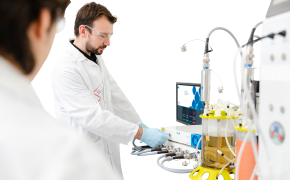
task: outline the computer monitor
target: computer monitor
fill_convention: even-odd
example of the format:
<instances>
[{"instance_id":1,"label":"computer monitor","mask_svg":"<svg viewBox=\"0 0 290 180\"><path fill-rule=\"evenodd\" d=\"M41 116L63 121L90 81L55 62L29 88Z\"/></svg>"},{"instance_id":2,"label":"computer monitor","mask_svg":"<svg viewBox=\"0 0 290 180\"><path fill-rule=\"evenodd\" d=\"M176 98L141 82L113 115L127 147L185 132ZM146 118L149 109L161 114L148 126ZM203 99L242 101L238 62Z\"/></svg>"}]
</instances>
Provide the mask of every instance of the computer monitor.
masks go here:
<instances>
[{"instance_id":1,"label":"computer monitor","mask_svg":"<svg viewBox=\"0 0 290 180\"><path fill-rule=\"evenodd\" d=\"M177 122L179 122L188 125L198 125L202 124L202 120L199 116L201 115L199 114L203 114L204 108L204 104L201 100L201 84L191 83L187 83L177 82L176 85L176 114Z\"/></svg>"}]
</instances>

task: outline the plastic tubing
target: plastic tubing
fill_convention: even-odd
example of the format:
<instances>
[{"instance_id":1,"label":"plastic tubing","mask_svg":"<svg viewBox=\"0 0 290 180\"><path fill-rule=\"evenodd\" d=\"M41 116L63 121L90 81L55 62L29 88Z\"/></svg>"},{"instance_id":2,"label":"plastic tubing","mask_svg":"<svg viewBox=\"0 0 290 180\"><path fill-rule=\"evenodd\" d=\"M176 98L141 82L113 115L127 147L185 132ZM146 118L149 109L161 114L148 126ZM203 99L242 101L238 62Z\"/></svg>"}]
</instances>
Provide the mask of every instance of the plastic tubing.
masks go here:
<instances>
[{"instance_id":1,"label":"plastic tubing","mask_svg":"<svg viewBox=\"0 0 290 180\"><path fill-rule=\"evenodd\" d=\"M233 113L234 114L236 114L234 115L238 117L239 115L237 112L230 108L226 108Z\"/></svg>"},{"instance_id":2,"label":"plastic tubing","mask_svg":"<svg viewBox=\"0 0 290 180\"><path fill-rule=\"evenodd\" d=\"M259 118L256 112L253 100L252 100L248 87L246 83L245 78L243 78L242 81L242 83L244 87L245 94L248 98L248 102L250 107L250 109L254 117L256 124L258 124ZM250 135L251 141L251 142L253 150L256 163L257 163L257 160L258 152L257 148L255 144L254 136L252 134ZM243 60L241 62L241 71L242 77L245 77L244 69L244 65L245 57L243 57ZM250 123L250 121L247 116L247 114L245 114L245 116L247 120L248 127L248 131L252 133L252 127ZM245 109L247 109L246 106Z\"/></svg>"},{"instance_id":3,"label":"plastic tubing","mask_svg":"<svg viewBox=\"0 0 290 180\"><path fill-rule=\"evenodd\" d=\"M207 37L208 39L214 31L219 30L223 30L230 34L231 36L234 40L238 48L240 48L240 45L236 38L228 29L221 27L217 27L213 29L209 32L209 33ZM240 52L241 58L242 56L242 52Z\"/></svg>"},{"instance_id":4,"label":"plastic tubing","mask_svg":"<svg viewBox=\"0 0 290 180\"><path fill-rule=\"evenodd\" d=\"M262 21L258 23L253 27L256 28L264 22Z\"/></svg>"},{"instance_id":5,"label":"plastic tubing","mask_svg":"<svg viewBox=\"0 0 290 180\"><path fill-rule=\"evenodd\" d=\"M195 150L196 148L196 153L197 153L198 157L197 156L198 161L198 165L200 165L201 162L200 161L199 156L201 156L201 154L198 154L197 151L198 153L198 148L200 141L201 143L202 137L203 136L201 136L197 144Z\"/></svg>"},{"instance_id":6,"label":"plastic tubing","mask_svg":"<svg viewBox=\"0 0 290 180\"><path fill-rule=\"evenodd\" d=\"M171 160L173 159L172 157L166 158L161 161L161 164L159 161L162 157L166 157L164 156L165 155L161 156L157 159L157 163L159 167L164 168L162 169L166 170L170 172L177 173L190 173L195 169L175 169L166 167L163 165L165 161Z\"/></svg>"},{"instance_id":7,"label":"plastic tubing","mask_svg":"<svg viewBox=\"0 0 290 180\"><path fill-rule=\"evenodd\" d=\"M216 177L218 179L219 176L222 172L231 162L230 160L220 171ZM233 160L232 159L232 161L233 161Z\"/></svg>"},{"instance_id":8,"label":"plastic tubing","mask_svg":"<svg viewBox=\"0 0 290 180\"><path fill-rule=\"evenodd\" d=\"M252 109L253 103L252 105L253 101L250 97L252 97L248 94L250 94L246 85L246 83L244 80L244 57L242 57L241 66L242 79L242 83L245 89L246 95L248 98L249 96L248 101L250 101L249 106L250 104L251 111L253 112L254 118L254 119L258 121L258 117L255 110L254 111L254 106ZM241 161L241 156L247 141L247 137L249 136L252 131L250 124L248 124L249 130L248 128L248 132L246 136L239 152L239 156L237 160L236 173L236 180L238 180L239 169L240 159ZM257 164L257 148L254 141L253 142L253 138L251 138L251 140L253 151L255 156L256 162ZM242 48L239 48L235 56L234 62L234 66L237 58L237 55L240 51L241 53ZM236 67L234 67L234 71L235 77L236 77ZM236 78L235 79L236 87L238 87ZM247 118L247 115L243 116L246 118ZM241 104L241 108L243 105L245 104ZM240 99L241 101L241 96ZM246 107L245 109L247 109Z\"/></svg>"},{"instance_id":9,"label":"plastic tubing","mask_svg":"<svg viewBox=\"0 0 290 180\"><path fill-rule=\"evenodd\" d=\"M134 147L136 147L135 142L136 139L133 139L132 143Z\"/></svg>"},{"instance_id":10,"label":"plastic tubing","mask_svg":"<svg viewBox=\"0 0 290 180\"><path fill-rule=\"evenodd\" d=\"M250 180L254 180L254 176L255 178L257 164L256 164L253 170Z\"/></svg>"},{"instance_id":11,"label":"plastic tubing","mask_svg":"<svg viewBox=\"0 0 290 180\"><path fill-rule=\"evenodd\" d=\"M237 94L239 99L240 104L240 108L242 108L241 105L242 101L240 91L238 84L237 76L236 69L236 59L237 53L236 53L234 62L233 63L234 76L236 89L237 90ZM242 48L239 48L240 51Z\"/></svg>"},{"instance_id":12,"label":"plastic tubing","mask_svg":"<svg viewBox=\"0 0 290 180\"><path fill-rule=\"evenodd\" d=\"M216 151L219 153L219 154L230 162L234 163L234 161L232 161L236 159L230 160L225 154L222 154L224 153L219 150Z\"/></svg>"},{"instance_id":13,"label":"plastic tubing","mask_svg":"<svg viewBox=\"0 0 290 180\"><path fill-rule=\"evenodd\" d=\"M236 162L236 166L235 170L236 168L235 175L236 175L235 180L238 180L239 176L239 168L242 155L242 153L246 145L247 140L250 133L250 131L248 131L246 135L239 151L238 157Z\"/></svg>"},{"instance_id":14,"label":"plastic tubing","mask_svg":"<svg viewBox=\"0 0 290 180\"><path fill-rule=\"evenodd\" d=\"M244 80L244 57L242 57L241 66L242 79L242 83L244 87L246 94L247 97L250 97L248 98L250 108L254 116L254 121L255 119L257 123L258 121L258 116L255 110L253 100L250 98L251 97L249 91L248 92L248 87L246 86L246 82ZM252 142L253 138L251 138L252 148L253 148L255 158L257 161L257 146L256 148L255 143L253 140ZM236 53L234 61L234 65L235 63L237 58L237 54L243 49L241 48L240 47ZM252 128L249 123L248 126L249 129L247 130L250 132L252 132ZM236 69L234 66L234 72L236 78ZM237 89L238 88L237 83L237 81L235 81L236 85ZM243 117L247 118L246 115ZM241 97L240 98L241 100ZM241 106L242 108L242 105Z\"/></svg>"},{"instance_id":15,"label":"plastic tubing","mask_svg":"<svg viewBox=\"0 0 290 180\"><path fill-rule=\"evenodd\" d=\"M232 149L228 141L227 136L228 120L227 122L225 132L225 136L226 142L228 146L228 147L233 155L236 157L236 155L234 151Z\"/></svg>"},{"instance_id":16,"label":"plastic tubing","mask_svg":"<svg viewBox=\"0 0 290 180\"><path fill-rule=\"evenodd\" d=\"M201 136L197 144L195 150L196 148L196 152L198 152L198 148L200 141L201 143L202 137L203 136Z\"/></svg>"},{"instance_id":17,"label":"plastic tubing","mask_svg":"<svg viewBox=\"0 0 290 180\"><path fill-rule=\"evenodd\" d=\"M151 152L151 149L147 150L146 150L138 152L132 152L131 155L139 155L143 153L150 152Z\"/></svg>"}]
</instances>

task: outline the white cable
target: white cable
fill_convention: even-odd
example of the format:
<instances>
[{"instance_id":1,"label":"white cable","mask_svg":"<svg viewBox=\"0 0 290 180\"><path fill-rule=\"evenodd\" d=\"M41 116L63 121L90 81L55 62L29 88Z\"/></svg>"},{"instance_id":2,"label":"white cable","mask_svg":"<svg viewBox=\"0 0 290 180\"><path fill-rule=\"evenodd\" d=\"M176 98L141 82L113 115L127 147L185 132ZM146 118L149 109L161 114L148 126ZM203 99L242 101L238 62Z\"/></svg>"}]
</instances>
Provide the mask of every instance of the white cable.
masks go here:
<instances>
[{"instance_id":1,"label":"white cable","mask_svg":"<svg viewBox=\"0 0 290 180\"><path fill-rule=\"evenodd\" d=\"M249 106L250 104L251 111L253 112L254 118L257 122L258 121L258 117L255 110L253 111L254 107L252 110L251 106L254 105L250 103L252 103L252 99L250 97L249 92L244 79L244 64L242 64L246 61L244 61L244 57L242 57L241 65L242 81L243 87L245 88L244 91L245 91L248 98L248 101L250 101ZM241 158L240 154L241 155L243 151L246 144L247 138L250 134L252 131L252 129L249 123L248 128L249 126L248 132L244 141L242 144L237 161L236 172L236 180L238 180L239 168ZM251 138L251 141L254 154L255 155L257 155L257 147L255 145L255 141L254 143L253 138ZM239 48L235 55L234 64L235 64L237 57L238 53L243 49L241 48ZM244 103L242 101L241 108L243 108ZM247 118L247 115L246 112L244 117ZM244 108L245 112L247 109L248 108ZM234 69L234 73L236 71L235 67ZM256 156L254 157L257 158ZM247 55L247 52L246 53ZM236 83L237 85L237 82Z\"/></svg>"},{"instance_id":2,"label":"white cable","mask_svg":"<svg viewBox=\"0 0 290 180\"><path fill-rule=\"evenodd\" d=\"M238 118L239 114L231 108L226 108L233 113L236 118L237 116Z\"/></svg>"},{"instance_id":3,"label":"white cable","mask_svg":"<svg viewBox=\"0 0 290 180\"><path fill-rule=\"evenodd\" d=\"M216 151L223 157L230 162L234 163L234 161L235 159L232 160L228 158L224 153L223 155L223 152L219 150Z\"/></svg>"},{"instance_id":4,"label":"white cable","mask_svg":"<svg viewBox=\"0 0 290 180\"><path fill-rule=\"evenodd\" d=\"M166 155L163 155L157 158L157 165L167 171L175 173L189 173L193 171L195 169L175 169L169 168L164 166L163 163L166 161L174 159L172 158L174 157L165 158L161 163L159 162L161 158L162 159L164 157L166 157Z\"/></svg>"},{"instance_id":5,"label":"white cable","mask_svg":"<svg viewBox=\"0 0 290 180\"><path fill-rule=\"evenodd\" d=\"M253 170L250 180L254 180L256 174L256 170L257 164L256 164Z\"/></svg>"},{"instance_id":6,"label":"white cable","mask_svg":"<svg viewBox=\"0 0 290 180\"><path fill-rule=\"evenodd\" d=\"M209 45L212 50L213 50L209 43L206 42L206 41L199 39L195 39L191 40L188 42L183 45L185 45L189 43L190 42L197 40L202 41Z\"/></svg>"},{"instance_id":7,"label":"white cable","mask_svg":"<svg viewBox=\"0 0 290 180\"><path fill-rule=\"evenodd\" d=\"M202 137L203 136L201 136L196 146L196 152L198 156L197 158L198 162L198 166L199 165L201 164L200 160L202 159L198 157L202 156L201 155L201 153L198 153L198 148L200 141L201 143Z\"/></svg>"},{"instance_id":8,"label":"white cable","mask_svg":"<svg viewBox=\"0 0 290 180\"><path fill-rule=\"evenodd\" d=\"M241 95L238 83L236 69L236 62L237 54L236 52L235 58L233 64L234 75L235 83L236 88L238 97L239 98L240 106L241 108L242 98L241 100ZM239 48L238 51L241 51L242 49L243 48Z\"/></svg>"},{"instance_id":9,"label":"white cable","mask_svg":"<svg viewBox=\"0 0 290 180\"><path fill-rule=\"evenodd\" d=\"M240 48L240 45L238 41L235 36L231 33L232 32L227 29L222 27L217 27L213 29L209 32L209 33L207 37L208 39L214 31L219 30L223 30L227 32L227 33L231 35L231 36L234 40L238 48ZM242 56L242 52L240 52L241 58Z\"/></svg>"},{"instance_id":10,"label":"white cable","mask_svg":"<svg viewBox=\"0 0 290 180\"><path fill-rule=\"evenodd\" d=\"M231 162L228 162L220 171L216 177L217 179L219 176L222 172ZM232 162L234 160L233 158Z\"/></svg>"},{"instance_id":11,"label":"white cable","mask_svg":"<svg viewBox=\"0 0 290 180\"><path fill-rule=\"evenodd\" d=\"M219 78L221 85L222 90L223 88L222 82L220 78L216 73L211 69L209 69L213 72L215 73L213 74L216 74L216 76Z\"/></svg>"},{"instance_id":12,"label":"white cable","mask_svg":"<svg viewBox=\"0 0 290 180\"><path fill-rule=\"evenodd\" d=\"M247 85L246 82L245 78L243 78L242 82L244 89L245 94L248 100L248 103L250 107L251 113L252 113L254 118L254 123L256 120L256 124L258 123L259 119L259 118L256 112L254 103L252 99ZM252 134L250 135L252 147L256 163L257 163L258 150L257 149L255 142L255 140ZM245 77L244 68L245 57L247 56L247 52L246 51L244 58L243 56L243 60L241 62L241 71L242 77ZM247 113L246 113L244 117L246 117L248 126L248 131L252 133L252 124L251 124L249 119L248 121ZM247 108L248 107L244 108L247 109Z\"/></svg>"},{"instance_id":13,"label":"white cable","mask_svg":"<svg viewBox=\"0 0 290 180\"><path fill-rule=\"evenodd\" d=\"M244 57L243 56L241 63L242 82L244 89L244 91L248 98L250 108L252 113L254 117L254 121L255 119L257 123L258 121L258 116L256 112L254 107L254 103L252 99L251 98L248 88L246 85L246 83L244 79L245 75L244 74L244 64L242 64L246 61L244 61ZM253 150L255 158L256 160L257 158L257 148L254 144L256 143L252 141L253 138L251 138L251 140ZM235 56L234 63L236 62L237 56L242 49L243 48L239 48L236 53ZM249 133L250 132L252 132L252 128L249 123L248 126ZM247 55L247 51L246 53L245 57ZM244 117L248 116L246 115L246 113ZM234 67L234 71L236 70ZM246 107L245 110L247 109ZM236 83L237 85L237 82ZM241 106L242 108L242 105Z\"/></svg>"},{"instance_id":14,"label":"white cable","mask_svg":"<svg viewBox=\"0 0 290 180\"><path fill-rule=\"evenodd\" d=\"M190 173L195 169L175 169L169 168L163 165L165 161L171 160L174 158L172 157L168 157L170 158L166 158L162 160L160 164L161 166L160 167L168 171L175 173Z\"/></svg>"},{"instance_id":15,"label":"white cable","mask_svg":"<svg viewBox=\"0 0 290 180\"><path fill-rule=\"evenodd\" d=\"M228 141L227 136L227 135L228 121L227 119L227 122L225 132L225 136L226 142L227 144L229 149L234 156L235 158L236 156L236 155L234 151L232 149Z\"/></svg>"}]
</instances>

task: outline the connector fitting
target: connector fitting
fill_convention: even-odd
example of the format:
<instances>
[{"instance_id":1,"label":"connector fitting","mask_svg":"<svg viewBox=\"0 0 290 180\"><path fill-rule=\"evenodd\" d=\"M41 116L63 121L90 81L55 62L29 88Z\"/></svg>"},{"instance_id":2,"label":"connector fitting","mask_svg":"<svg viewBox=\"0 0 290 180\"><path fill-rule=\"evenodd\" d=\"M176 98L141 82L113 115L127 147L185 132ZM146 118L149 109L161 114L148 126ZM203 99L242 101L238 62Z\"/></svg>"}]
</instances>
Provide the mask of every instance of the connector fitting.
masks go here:
<instances>
[{"instance_id":1,"label":"connector fitting","mask_svg":"<svg viewBox=\"0 0 290 180\"><path fill-rule=\"evenodd\" d=\"M179 151L181 152L176 152L177 157L178 156L182 156L184 154L183 151Z\"/></svg>"},{"instance_id":2,"label":"connector fitting","mask_svg":"<svg viewBox=\"0 0 290 180\"><path fill-rule=\"evenodd\" d=\"M187 51L187 49L185 45L184 44L181 48L182 53L183 52Z\"/></svg>"},{"instance_id":3,"label":"connector fitting","mask_svg":"<svg viewBox=\"0 0 290 180\"><path fill-rule=\"evenodd\" d=\"M223 156L224 154L219 150L217 150L218 153Z\"/></svg>"},{"instance_id":4,"label":"connector fitting","mask_svg":"<svg viewBox=\"0 0 290 180\"><path fill-rule=\"evenodd\" d=\"M183 157L184 155L184 159L194 159L195 157L195 155L191 154L184 154Z\"/></svg>"},{"instance_id":5,"label":"connector fitting","mask_svg":"<svg viewBox=\"0 0 290 180\"><path fill-rule=\"evenodd\" d=\"M176 153L177 151L177 149L176 148L168 150L169 153Z\"/></svg>"},{"instance_id":6,"label":"connector fitting","mask_svg":"<svg viewBox=\"0 0 290 180\"><path fill-rule=\"evenodd\" d=\"M246 62L245 65L246 63L249 67L249 65L253 65L253 58L255 57L253 52L254 50L252 46L251 46L248 54L246 58Z\"/></svg>"},{"instance_id":7,"label":"connector fitting","mask_svg":"<svg viewBox=\"0 0 290 180\"><path fill-rule=\"evenodd\" d=\"M165 148L161 148L161 151L165 151L168 150L166 146Z\"/></svg>"},{"instance_id":8,"label":"connector fitting","mask_svg":"<svg viewBox=\"0 0 290 180\"><path fill-rule=\"evenodd\" d=\"M205 68L209 68L210 66L209 61L210 63L209 54L210 53L206 53L205 55L204 53L203 62L203 67Z\"/></svg>"}]
</instances>

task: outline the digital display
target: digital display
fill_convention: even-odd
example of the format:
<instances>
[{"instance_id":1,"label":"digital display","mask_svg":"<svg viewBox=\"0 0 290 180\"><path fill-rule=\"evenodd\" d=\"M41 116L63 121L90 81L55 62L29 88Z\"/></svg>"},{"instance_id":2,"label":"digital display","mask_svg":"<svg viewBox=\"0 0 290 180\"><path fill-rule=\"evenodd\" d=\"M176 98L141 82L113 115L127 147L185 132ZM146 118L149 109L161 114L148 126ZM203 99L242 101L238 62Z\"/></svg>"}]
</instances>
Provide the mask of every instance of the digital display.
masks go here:
<instances>
[{"instance_id":1,"label":"digital display","mask_svg":"<svg viewBox=\"0 0 290 180\"><path fill-rule=\"evenodd\" d=\"M185 123L194 125L195 124L201 124L201 118L199 117L203 112L203 103L201 100L201 90L200 86L196 85L184 85L178 84L177 87L177 120L183 121Z\"/></svg>"}]
</instances>

